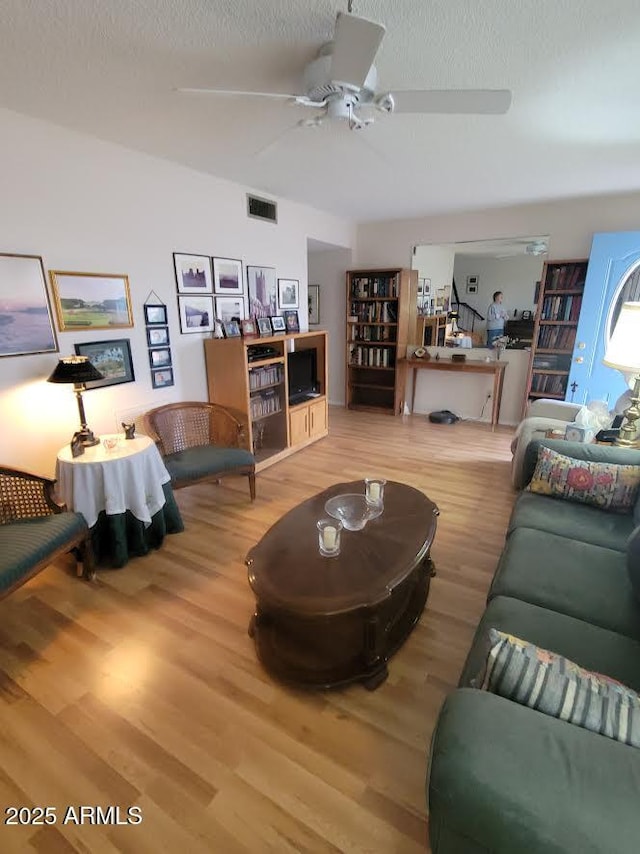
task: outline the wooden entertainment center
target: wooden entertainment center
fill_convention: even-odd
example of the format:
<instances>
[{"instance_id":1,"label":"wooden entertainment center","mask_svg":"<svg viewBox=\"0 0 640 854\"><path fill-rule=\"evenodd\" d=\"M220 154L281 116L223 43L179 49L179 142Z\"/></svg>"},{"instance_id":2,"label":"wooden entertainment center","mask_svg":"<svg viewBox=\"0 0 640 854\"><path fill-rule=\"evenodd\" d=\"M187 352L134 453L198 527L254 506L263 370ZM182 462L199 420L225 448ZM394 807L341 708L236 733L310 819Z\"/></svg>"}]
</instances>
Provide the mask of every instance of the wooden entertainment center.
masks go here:
<instances>
[{"instance_id":1,"label":"wooden entertainment center","mask_svg":"<svg viewBox=\"0 0 640 854\"><path fill-rule=\"evenodd\" d=\"M256 458L256 472L261 470L314 442L328 434L327 399L327 332L320 331L261 337L254 337L204 340L209 401L226 407L244 424L247 449L252 450ZM289 401L288 352L315 350L315 392L304 401L292 405ZM255 358L257 347L269 348L272 352L265 357Z\"/></svg>"}]
</instances>

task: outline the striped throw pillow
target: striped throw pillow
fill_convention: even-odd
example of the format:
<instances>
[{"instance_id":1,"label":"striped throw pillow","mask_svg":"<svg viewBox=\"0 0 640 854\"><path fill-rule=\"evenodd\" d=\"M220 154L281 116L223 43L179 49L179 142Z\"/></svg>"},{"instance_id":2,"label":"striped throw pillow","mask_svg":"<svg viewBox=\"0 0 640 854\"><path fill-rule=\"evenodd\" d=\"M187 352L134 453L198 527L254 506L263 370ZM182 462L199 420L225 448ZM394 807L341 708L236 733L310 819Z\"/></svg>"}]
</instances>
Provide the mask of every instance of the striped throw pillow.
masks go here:
<instances>
[{"instance_id":1,"label":"striped throw pillow","mask_svg":"<svg viewBox=\"0 0 640 854\"><path fill-rule=\"evenodd\" d=\"M535 493L592 505L607 510L630 511L634 506L640 485L640 465L624 465L578 460L559 453L552 449L541 446L538 451L537 463L530 483L524 490Z\"/></svg>"},{"instance_id":2,"label":"striped throw pillow","mask_svg":"<svg viewBox=\"0 0 640 854\"><path fill-rule=\"evenodd\" d=\"M489 634L490 650L482 688L546 714L577 725L631 746L640 747L640 696L625 686L605 676L584 669L561 656L513 636L491 628Z\"/></svg>"}]
</instances>

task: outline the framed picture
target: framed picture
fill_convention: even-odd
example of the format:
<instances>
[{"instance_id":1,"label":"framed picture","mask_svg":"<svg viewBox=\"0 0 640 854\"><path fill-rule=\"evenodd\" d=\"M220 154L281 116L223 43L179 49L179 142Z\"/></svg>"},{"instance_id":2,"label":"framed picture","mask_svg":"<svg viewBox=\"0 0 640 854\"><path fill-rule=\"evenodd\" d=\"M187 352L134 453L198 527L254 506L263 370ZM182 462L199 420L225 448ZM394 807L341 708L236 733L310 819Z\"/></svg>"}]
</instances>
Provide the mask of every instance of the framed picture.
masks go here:
<instances>
[{"instance_id":1,"label":"framed picture","mask_svg":"<svg viewBox=\"0 0 640 854\"><path fill-rule=\"evenodd\" d=\"M524 320L531 320L532 318L532 312L529 310L523 310L521 313L521 319Z\"/></svg>"},{"instance_id":2,"label":"framed picture","mask_svg":"<svg viewBox=\"0 0 640 854\"><path fill-rule=\"evenodd\" d=\"M232 320L234 321L223 322L223 327L226 338L240 337L240 327L238 321Z\"/></svg>"},{"instance_id":3,"label":"framed picture","mask_svg":"<svg viewBox=\"0 0 640 854\"><path fill-rule=\"evenodd\" d=\"M240 321L245 318L245 309L244 297L215 297L216 309L216 317L223 322L228 322L234 319Z\"/></svg>"},{"instance_id":4,"label":"framed picture","mask_svg":"<svg viewBox=\"0 0 640 854\"><path fill-rule=\"evenodd\" d=\"M244 319L241 323L241 329L243 337L252 337L258 334L255 320L251 319Z\"/></svg>"},{"instance_id":5,"label":"framed picture","mask_svg":"<svg viewBox=\"0 0 640 854\"><path fill-rule=\"evenodd\" d=\"M51 309L47 292L44 268L42 258L38 256L6 254L2 253L0 257L0 356L14 356L58 351L58 345L52 320Z\"/></svg>"},{"instance_id":6,"label":"framed picture","mask_svg":"<svg viewBox=\"0 0 640 854\"><path fill-rule=\"evenodd\" d=\"M469 294L477 294L478 290L478 285L473 283L468 283L466 286L466 293Z\"/></svg>"},{"instance_id":7,"label":"framed picture","mask_svg":"<svg viewBox=\"0 0 640 854\"><path fill-rule=\"evenodd\" d=\"M432 283L431 278L423 278L423 296L431 296L432 290Z\"/></svg>"},{"instance_id":8,"label":"framed picture","mask_svg":"<svg viewBox=\"0 0 640 854\"><path fill-rule=\"evenodd\" d=\"M167 325L167 315L166 306L163 304L145 304L144 307L145 325Z\"/></svg>"},{"instance_id":9,"label":"framed picture","mask_svg":"<svg viewBox=\"0 0 640 854\"><path fill-rule=\"evenodd\" d=\"M103 375L103 379L87 383L87 389L95 388L133 382L135 378L129 339L115 339L109 340L78 343L74 345L76 354L86 356L89 360Z\"/></svg>"},{"instance_id":10,"label":"framed picture","mask_svg":"<svg viewBox=\"0 0 640 854\"><path fill-rule=\"evenodd\" d=\"M169 347L165 348L149 349L149 355L150 367L153 369L161 368L171 366L172 362L171 355L171 351Z\"/></svg>"},{"instance_id":11,"label":"framed picture","mask_svg":"<svg viewBox=\"0 0 640 854\"><path fill-rule=\"evenodd\" d=\"M296 333L300 331L298 312L297 310L285 310L283 313L283 318L285 322L286 331L289 333Z\"/></svg>"},{"instance_id":12,"label":"framed picture","mask_svg":"<svg viewBox=\"0 0 640 854\"><path fill-rule=\"evenodd\" d=\"M133 319L128 276L120 274L99 274L50 270L49 273L60 331L123 328L133 326Z\"/></svg>"},{"instance_id":13,"label":"framed picture","mask_svg":"<svg viewBox=\"0 0 640 854\"><path fill-rule=\"evenodd\" d=\"M418 281L417 290L417 294L418 296L422 296L424 292L424 279L419 277Z\"/></svg>"},{"instance_id":14,"label":"framed picture","mask_svg":"<svg viewBox=\"0 0 640 854\"><path fill-rule=\"evenodd\" d=\"M274 334L285 333L286 331L286 326L284 317L280 316L273 316L270 318L273 331Z\"/></svg>"},{"instance_id":15,"label":"framed picture","mask_svg":"<svg viewBox=\"0 0 640 854\"><path fill-rule=\"evenodd\" d=\"M182 334L212 331L214 319L213 306L213 297L209 296L191 296L179 296L178 301L181 329Z\"/></svg>"},{"instance_id":16,"label":"framed picture","mask_svg":"<svg viewBox=\"0 0 640 854\"><path fill-rule=\"evenodd\" d=\"M173 253L175 274L178 293L183 294L213 294L211 263L211 257L182 253Z\"/></svg>"},{"instance_id":17,"label":"framed picture","mask_svg":"<svg viewBox=\"0 0 640 854\"><path fill-rule=\"evenodd\" d=\"M165 327L147 328L146 332L147 336L147 343L149 347L154 347L158 346L169 345L169 330L167 326L163 326Z\"/></svg>"},{"instance_id":18,"label":"framed picture","mask_svg":"<svg viewBox=\"0 0 640 854\"><path fill-rule=\"evenodd\" d=\"M174 384L174 376L172 368L165 368L151 371L152 387L154 388L163 388L175 385Z\"/></svg>"},{"instance_id":19,"label":"framed picture","mask_svg":"<svg viewBox=\"0 0 640 854\"><path fill-rule=\"evenodd\" d=\"M277 312L277 298L275 269L269 267L247 266L248 293L249 299L249 316L257 319L272 316Z\"/></svg>"},{"instance_id":20,"label":"framed picture","mask_svg":"<svg viewBox=\"0 0 640 854\"><path fill-rule=\"evenodd\" d=\"M242 265L242 261L233 259L213 257L213 276L214 290L216 294L228 295L235 294L242 294L244 290Z\"/></svg>"},{"instance_id":21,"label":"framed picture","mask_svg":"<svg viewBox=\"0 0 640 854\"><path fill-rule=\"evenodd\" d=\"M279 307L282 309L297 309L299 306L299 281L291 279L278 279L278 293Z\"/></svg>"},{"instance_id":22,"label":"framed picture","mask_svg":"<svg viewBox=\"0 0 640 854\"><path fill-rule=\"evenodd\" d=\"M310 325L316 325L320 323L319 287L319 285L308 285L308 316Z\"/></svg>"},{"instance_id":23,"label":"framed picture","mask_svg":"<svg viewBox=\"0 0 640 854\"><path fill-rule=\"evenodd\" d=\"M257 322L259 333L261 337L270 336L273 334L271 323L269 317L257 317Z\"/></svg>"}]
</instances>

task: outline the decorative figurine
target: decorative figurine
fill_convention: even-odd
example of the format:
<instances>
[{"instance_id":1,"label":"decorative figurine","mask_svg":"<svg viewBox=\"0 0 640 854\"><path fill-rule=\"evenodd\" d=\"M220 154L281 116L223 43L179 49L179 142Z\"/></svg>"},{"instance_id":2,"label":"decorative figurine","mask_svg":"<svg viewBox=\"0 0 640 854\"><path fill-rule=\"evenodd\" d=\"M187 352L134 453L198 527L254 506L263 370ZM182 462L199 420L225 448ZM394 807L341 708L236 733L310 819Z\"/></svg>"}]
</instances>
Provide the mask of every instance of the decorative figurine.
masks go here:
<instances>
[{"instance_id":1,"label":"decorative figurine","mask_svg":"<svg viewBox=\"0 0 640 854\"><path fill-rule=\"evenodd\" d=\"M75 458L85 453L85 448L82 439L82 435L81 431L77 431L79 432L75 432L70 443L72 458Z\"/></svg>"},{"instance_id":2,"label":"decorative figurine","mask_svg":"<svg viewBox=\"0 0 640 854\"><path fill-rule=\"evenodd\" d=\"M128 424L124 422L121 422L121 426L123 427L125 434L125 439L130 440L135 438L135 422Z\"/></svg>"}]
</instances>

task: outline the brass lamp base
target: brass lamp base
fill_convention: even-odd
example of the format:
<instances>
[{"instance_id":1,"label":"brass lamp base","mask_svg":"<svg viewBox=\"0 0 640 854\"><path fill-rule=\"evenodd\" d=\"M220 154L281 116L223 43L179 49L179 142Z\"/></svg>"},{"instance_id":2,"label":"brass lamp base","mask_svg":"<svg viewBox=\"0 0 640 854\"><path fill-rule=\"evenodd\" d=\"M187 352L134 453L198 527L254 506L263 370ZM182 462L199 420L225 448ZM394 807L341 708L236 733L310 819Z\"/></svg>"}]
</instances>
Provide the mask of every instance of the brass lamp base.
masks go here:
<instances>
[{"instance_id":1,"label":"brass lamp base","mask_svg":"<svg viewBox=\"0 0 640 854\"><path fill-rule=\"evenodd\" d=\"M640 418L640 375L636 375L634 379L634 385L630 404L623 414L623 420L618 438L614 441L616 445L626 447L640 447L640 441L638 437L638 425L637 423Z\"/></svg>"}]
</instances>

